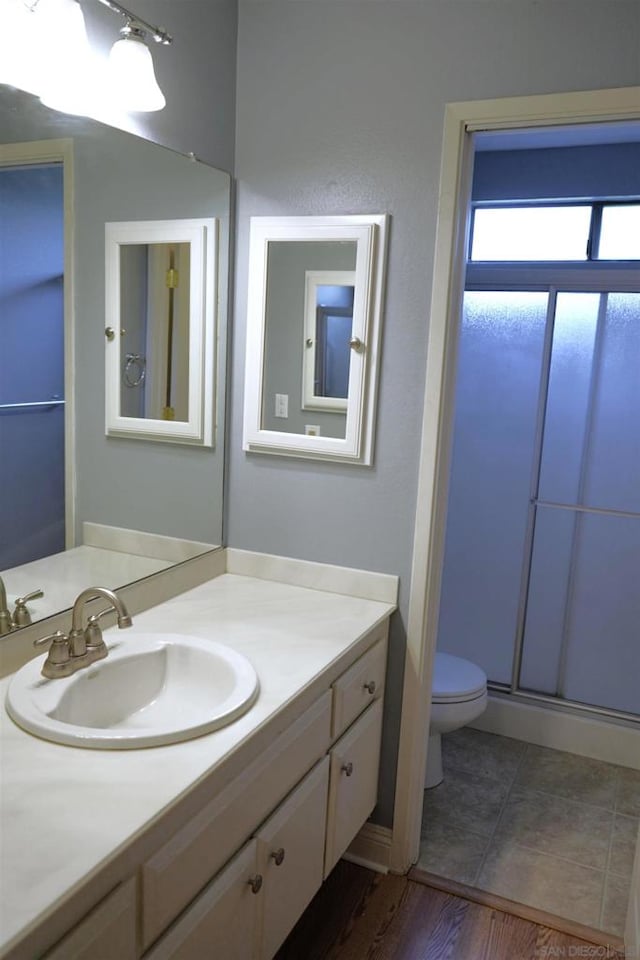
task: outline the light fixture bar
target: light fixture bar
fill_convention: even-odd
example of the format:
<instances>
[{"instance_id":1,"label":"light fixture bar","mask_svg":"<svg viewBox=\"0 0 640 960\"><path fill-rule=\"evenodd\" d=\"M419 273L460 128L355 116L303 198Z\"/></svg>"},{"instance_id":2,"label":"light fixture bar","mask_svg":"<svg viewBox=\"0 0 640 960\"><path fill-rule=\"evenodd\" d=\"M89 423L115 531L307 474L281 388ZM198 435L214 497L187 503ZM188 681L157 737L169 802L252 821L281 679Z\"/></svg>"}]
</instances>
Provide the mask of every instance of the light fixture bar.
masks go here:
<instances>
[{"instance_id":1,"label":"light fixture bar","mask_svg":"<svg viewBox=\"0 0 640 960\"><path fill-rule=\"evenodd\" d=\"M165 45L171 44L173 39L171 35L162 28L152 25L138 16L112 0L99 0L99 2L126 19L129 24L141 28L147 33L158 43Z\"/></svg>"}]
</instances>

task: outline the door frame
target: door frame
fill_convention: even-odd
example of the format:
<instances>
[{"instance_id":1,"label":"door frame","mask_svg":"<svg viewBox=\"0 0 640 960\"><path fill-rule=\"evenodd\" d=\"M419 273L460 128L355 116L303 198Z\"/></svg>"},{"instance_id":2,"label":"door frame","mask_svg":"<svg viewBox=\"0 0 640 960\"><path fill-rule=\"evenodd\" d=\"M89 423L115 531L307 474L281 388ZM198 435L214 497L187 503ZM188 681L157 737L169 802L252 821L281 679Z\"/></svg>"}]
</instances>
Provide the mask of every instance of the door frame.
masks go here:
<instances>
[{"instance_id":1,"label":"door frame","mask_svg":"<svg viewBox=\"0 0 640 960\"><path fill-rule=\"evenodd\" d=\"M65 400L64 424L65 446L65 545L67 550L76 545L75 399L74 394L75 326L74 293L74 210L73 141L69 138L0 144L0 166L25 166L48 163L61 163L63 167L64 275L63 309L64 313L64 378Z\"/></svg>"},{"instance_id":2,"label":"door frame","mask_svg":"<svg viewBox=\"0 0 640 960\"><path fill-rule=\"evenodd\" d=\"M426 366L426 377L412 565L393 826L388 868L403 875L418 858L420 837L433 664L436 642L444 541L455 392L455 373L465 271L465 257L471 196L473 155L472 133L480 131L640 119L640 87L622 88L447 104L445 114L435 251ZM640 897L640 879L631 899Z\"/></svg>"}]
</instances>

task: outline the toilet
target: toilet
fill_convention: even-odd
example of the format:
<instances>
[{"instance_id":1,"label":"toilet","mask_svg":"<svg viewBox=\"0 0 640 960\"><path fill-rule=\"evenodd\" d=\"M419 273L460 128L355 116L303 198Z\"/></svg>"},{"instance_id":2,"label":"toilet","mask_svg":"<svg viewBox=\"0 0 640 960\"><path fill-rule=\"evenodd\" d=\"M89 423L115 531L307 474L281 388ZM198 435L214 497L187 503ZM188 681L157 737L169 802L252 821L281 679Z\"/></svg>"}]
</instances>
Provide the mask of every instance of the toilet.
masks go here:
<instances>
[{"instance_id":1,"label":"toilet","mask_svg":"<svg viewBox=\"0 0 640 960\"><path fill-rule=\"evenodd\" d=\"M428 749L425 779L425 790L436 786L443 781L441 742L441 734L453 731L470 723L483 713L487 704L487 677L483 670L475 664L465 659L436 651L435 658L431 700L432 704L428 741Z\"/></svg>"}]
</instances>

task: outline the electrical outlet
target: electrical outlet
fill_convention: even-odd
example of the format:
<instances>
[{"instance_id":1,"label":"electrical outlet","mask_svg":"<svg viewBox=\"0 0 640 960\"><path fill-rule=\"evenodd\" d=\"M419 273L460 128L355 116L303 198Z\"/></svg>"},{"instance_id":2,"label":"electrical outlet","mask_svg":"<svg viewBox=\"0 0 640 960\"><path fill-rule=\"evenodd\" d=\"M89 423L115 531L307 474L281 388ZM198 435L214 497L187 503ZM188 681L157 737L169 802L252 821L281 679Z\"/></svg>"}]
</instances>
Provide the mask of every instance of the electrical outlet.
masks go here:
<instances>
[{"instance_id":1,"label":"electrical outlet","mask_svg":"<svg viewBox=\"0 0 640 960\"><path fill-rule=\"evenodd\" d=\"M281 418L285 419L288 418L288 395L284 394L275 394L275 409L274 414L276 418Z\"/></svg>"},{"instance_id":2,"label":"electrical outlet","mask_svg":"<svg viewBox=\"0 0 640 960\"><path fill-rule=\"evenodd\" d=\"M312 436L320 436L321 430L319 425L305 424L305 435Z\"/></svg>"}]
</instances>

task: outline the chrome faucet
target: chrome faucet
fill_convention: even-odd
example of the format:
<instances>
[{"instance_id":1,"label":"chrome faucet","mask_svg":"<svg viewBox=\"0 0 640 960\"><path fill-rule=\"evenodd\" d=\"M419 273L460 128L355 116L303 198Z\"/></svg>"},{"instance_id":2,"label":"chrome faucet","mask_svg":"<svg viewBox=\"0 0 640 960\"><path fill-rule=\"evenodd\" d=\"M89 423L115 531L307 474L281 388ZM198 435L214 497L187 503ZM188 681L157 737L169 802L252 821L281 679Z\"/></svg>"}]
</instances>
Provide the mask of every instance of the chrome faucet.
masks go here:
<instances>
[{"instance_id":1,"label":"chrome faucet","mask_svg":"<svg viewBox=\"0 0 640 960\"><path fill-rule=\"evenodd\" d=\"M7 634L13 629L13 621L7 605L7 599L5 586L1 577L0 580L0 636Z\"/></svg>"},{"instance_id":2,"label":"chrome faucet","mask_svg":"<svg viewBox=\"0 0 640 960\"><path fill-rule=\"evenodd\" d=\"M34 641L34 646L40 646L52 641L49 653L41 671L44 677L52 679L68 676L98 660L107 656L108 649L103 639L99 621L105 614L115 611L117 616L117 627L121 629L132 626L132 621L124 602L111 590L101 587L89 587L81 592L75 600L72 610L71 629L67 635L61 631ZM108 600L110 605L100 612L89 617L87 627L83 629L83 615L86 602L100 597Z\"/></svg>"},{"instance_id":3,"label":"chrome faucet","mask_svg":"<svg viewBox=\"0 0 640 960\"><path fill-rule=\"evenodd\" d=\"M38 589L20 598L16 599L14 612L12 616L8 608L5 585L0 577L0 636L8 634L11 631L20 627L30 625L32 621L30 612L26 606L27 602L44 596L43 590Z\"/></svg>"}]
</instances>

